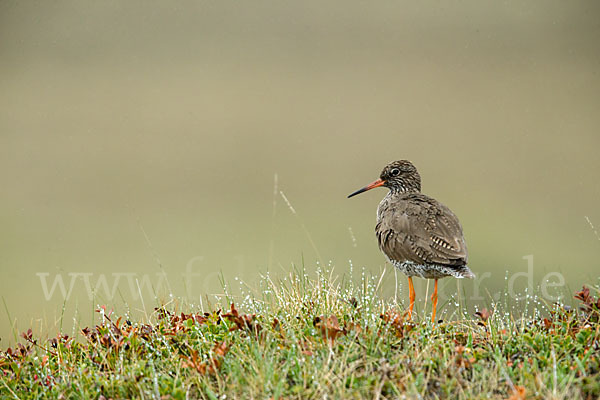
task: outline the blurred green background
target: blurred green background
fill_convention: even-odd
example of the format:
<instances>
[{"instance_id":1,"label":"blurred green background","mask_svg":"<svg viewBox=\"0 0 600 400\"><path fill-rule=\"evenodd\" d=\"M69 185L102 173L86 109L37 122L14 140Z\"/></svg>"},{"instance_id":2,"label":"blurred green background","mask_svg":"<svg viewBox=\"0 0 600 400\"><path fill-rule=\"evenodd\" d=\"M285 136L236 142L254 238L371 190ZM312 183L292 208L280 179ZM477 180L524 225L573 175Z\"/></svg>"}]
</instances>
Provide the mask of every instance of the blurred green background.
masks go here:
<instances>
[{"instance_id":1,"label":"blurred green background","mask_svg":"<svg viewBox=\"0 0 600 400\"><path fill-rule=\"evenodd\" d=\"M0 1L0 290L4 304L0 319L0 347L13 341L12 328L56 333L64 305L63 329L70 333L74 315L83 325L91 323L97 303L129 308L132 313L153 309L154 299L137 300L135 278L157 282L157 273L165 272L173 295L197 303L201 295L222 293L220 274L236 288L236 277L255 287L260 272L282 276L303 260L310 271L318 262L334 265L336 273L349 275L351 259L358 280L362 268L378 274L385 264L373 234L376 206L386 191L375 190L348 201L345 196L375 179L387 161L409 158L421 171L424 192L444 202L461 218L468 244L472 271L488 277L481 284L491 295L504 289L506 274L527 271L526 255L534 255L534 288L549 271L564 274L567 292L585 283L597 283L600 238L590 224L600 225L600 45L600 3L596 1L417 2L223 1L43 1ZM47 300L39 273L45 273L49 288L59 275L69 289L71 274L80 274L66 303L58 291ZM116 273L124 274L112 299L100 289L90 301L85 284L105 276L111 286ZM394 295L394 278L388 267L383 295ZM456 292L456 282L444 280L446 294ZM288 205L274 190L283 192L297 214ZM419 296L423 299L425 282L419 281ZM473 288L473 281L461 283L467 292ZM186 269L196 274L184 279Z\"/></svg>"}]
</instances>

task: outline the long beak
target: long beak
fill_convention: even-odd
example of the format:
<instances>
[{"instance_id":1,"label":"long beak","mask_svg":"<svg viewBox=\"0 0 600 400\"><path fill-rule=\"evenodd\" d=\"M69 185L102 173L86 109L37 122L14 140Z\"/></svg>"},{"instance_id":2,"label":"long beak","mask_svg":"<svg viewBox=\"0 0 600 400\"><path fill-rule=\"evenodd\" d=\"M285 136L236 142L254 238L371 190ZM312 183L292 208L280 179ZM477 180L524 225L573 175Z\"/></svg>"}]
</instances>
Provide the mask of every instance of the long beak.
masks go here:
<instances>
[{"instance_id":1,"label":"long beak","mask_svg":"<svg viewBox=\"0 0 600 400\"><path fill-rule=\"evenodd\" d=\"M374 188L384 185L386 183L382 179L378 179L372 183L354 192L347 197L350 198L354 196Z\"/></svg>"}]
</instances>

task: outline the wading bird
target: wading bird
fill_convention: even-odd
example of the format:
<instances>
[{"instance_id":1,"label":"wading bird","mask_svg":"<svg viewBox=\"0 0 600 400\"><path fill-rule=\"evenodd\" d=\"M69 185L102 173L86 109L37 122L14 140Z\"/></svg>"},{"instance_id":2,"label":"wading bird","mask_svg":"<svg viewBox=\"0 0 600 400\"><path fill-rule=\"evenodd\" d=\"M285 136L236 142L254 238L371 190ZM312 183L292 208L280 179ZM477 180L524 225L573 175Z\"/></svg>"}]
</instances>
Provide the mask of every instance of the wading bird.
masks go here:
<instances>
[{"instance_id":1,"label":"wading bird","mask_svg":"<svg viewBox=\"0 0 600 400\"><path fill-rule=\"evenodd\" d=\"M432 302L432 322L435 322L437 303L438 279L448 276L459 278L474 278L475 276L467 266L467 248L459 220L450 209L436 200L421 193L421 178L415 166L407 160L393 161L385 167L377 180L349 195L348 198L380 186L388 187L389 192L379 204L377 212L377 223L375 229L379 247L391 264L408 276L410 303L408 317L412 316L415 298L412 276L435 280Z\"/></svg>"}]
</instances>

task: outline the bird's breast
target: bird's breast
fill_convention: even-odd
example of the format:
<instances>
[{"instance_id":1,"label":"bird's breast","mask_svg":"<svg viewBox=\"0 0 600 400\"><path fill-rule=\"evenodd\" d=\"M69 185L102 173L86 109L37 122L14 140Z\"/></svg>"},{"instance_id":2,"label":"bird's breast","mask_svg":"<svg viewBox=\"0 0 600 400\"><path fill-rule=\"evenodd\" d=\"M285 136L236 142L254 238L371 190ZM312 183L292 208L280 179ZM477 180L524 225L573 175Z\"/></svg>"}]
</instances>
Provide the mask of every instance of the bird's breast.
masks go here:
<instances>
[{"instance_id":1,"label":"bird's breast","mask_svg":"<svg viewBox=\"0 0 600 400\"><path fill-rule=\"evenodd\" d=\"M385 215L388 214L389 206L389 196L385 196L381 201L378 206L377 210L376 219L378 223L382 220Z\"/></svg>"}]
</instances>

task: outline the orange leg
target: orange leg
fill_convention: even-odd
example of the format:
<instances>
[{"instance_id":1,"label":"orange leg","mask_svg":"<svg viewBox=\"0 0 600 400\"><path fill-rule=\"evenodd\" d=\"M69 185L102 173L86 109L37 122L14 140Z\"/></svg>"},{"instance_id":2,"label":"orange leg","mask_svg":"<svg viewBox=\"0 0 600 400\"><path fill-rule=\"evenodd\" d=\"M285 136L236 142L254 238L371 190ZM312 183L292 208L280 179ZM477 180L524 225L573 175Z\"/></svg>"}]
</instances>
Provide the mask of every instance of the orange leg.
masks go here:
<instances>
[{"instance_id":1,"label":"orange leg","mask_svg":"<svg viewBox=\"0 0 600 400\"><path fill-rule=\"evenodd\" d=\"M409 309L408 318L411 319L415 300L415 292L412 277L408 277L409 287L409 292L410 304Z\"/></svg>"},{"instance_id":2,"label":"orange leg","mask_svg":"<svg viewBox=\"0 0 600 400\"><path fill-rule=\"evenodd\" d=\"M435 320L436 314L437 305L438 297L438 279L435 279L434 290L434 291L431 297L432 303L432 323L435 323L436 319Z\"/></svg>"}]
</instances>

